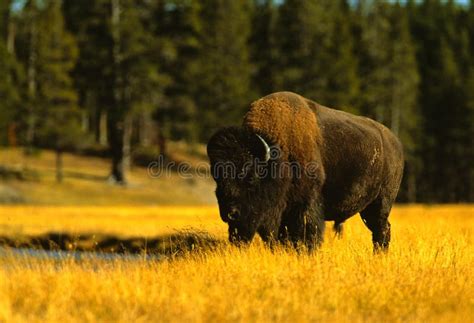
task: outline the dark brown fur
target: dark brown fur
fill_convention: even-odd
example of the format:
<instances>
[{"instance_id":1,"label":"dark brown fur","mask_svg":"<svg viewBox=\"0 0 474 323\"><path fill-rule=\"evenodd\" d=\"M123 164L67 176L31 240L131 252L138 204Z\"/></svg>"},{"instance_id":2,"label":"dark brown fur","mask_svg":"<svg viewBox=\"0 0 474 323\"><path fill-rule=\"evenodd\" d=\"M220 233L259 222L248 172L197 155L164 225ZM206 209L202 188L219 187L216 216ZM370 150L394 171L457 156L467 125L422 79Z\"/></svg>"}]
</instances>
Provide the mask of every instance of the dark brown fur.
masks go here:
<instances>
[{"instance_id":1,"label":"dark brown fur","mask_svg":"<svg viewBox=\"0 0 474 323\"><path fill-rule=\"evenodd\" d=\"M321 242L325 221L334 221L336 229L342 230L341 223L358 212L367 226L372 231L375 248L388 248L390 237L389 213L398 191L403 171L403 156L401 143L386 127L370 119L328 108L290 92L278 92L255 101L244 118L243 127L223 128L213 136L207 146L214 177L217 183L217 194L221 216L229 225L229 236L231 241L250 241L257 231L265 241L290 241L296 244L303 241L310 249ZM279 153L262 167L283 169L277 177L266 174L258 174L257 168L262 166L264 152L255 134L260 135L269 145L277 148ZM216 170L221 162L230 162L240 169L251 170L242 178L224 176ZM297 170L284 168L286 164L297 165Z\"/></svg>"}]
</instances>

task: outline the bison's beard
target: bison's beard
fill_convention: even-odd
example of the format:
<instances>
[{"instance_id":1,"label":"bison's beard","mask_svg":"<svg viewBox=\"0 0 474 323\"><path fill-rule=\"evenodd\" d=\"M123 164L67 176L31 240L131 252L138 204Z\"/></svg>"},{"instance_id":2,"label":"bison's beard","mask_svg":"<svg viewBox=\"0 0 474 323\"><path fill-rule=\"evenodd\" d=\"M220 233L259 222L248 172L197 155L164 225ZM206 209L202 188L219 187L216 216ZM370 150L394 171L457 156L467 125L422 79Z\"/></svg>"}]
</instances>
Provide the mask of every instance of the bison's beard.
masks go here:
<instances>
[{"instance_id":1,"label":"bison's beard","mask_svg":"<svg viewBox=\"0 0 474 323\"><path fill-rule=\"evenodd\" d=\"M257 231L257 226L251 224L233 223L229 223L229 229L228 227L229 236L229 240L232 244L237 245L247 244L252 241Z\"/></svg>"},{"instance_id":2,"label":"bison's beard","mask_svg":"<svg viewBox=\"0 0 474 323\"><path fill-rule=\"evenodd\" d=\"M232 221L228 222L229 241L235 245L243 245L248 244L253 240L254 236L258 233L264 241L269 241L275 239L277 239L281 223L282 211L283 208L273 208L263 212L258 212L257 214L250 217L244 217L239 221Z\"/></svg>"}]
</instances>

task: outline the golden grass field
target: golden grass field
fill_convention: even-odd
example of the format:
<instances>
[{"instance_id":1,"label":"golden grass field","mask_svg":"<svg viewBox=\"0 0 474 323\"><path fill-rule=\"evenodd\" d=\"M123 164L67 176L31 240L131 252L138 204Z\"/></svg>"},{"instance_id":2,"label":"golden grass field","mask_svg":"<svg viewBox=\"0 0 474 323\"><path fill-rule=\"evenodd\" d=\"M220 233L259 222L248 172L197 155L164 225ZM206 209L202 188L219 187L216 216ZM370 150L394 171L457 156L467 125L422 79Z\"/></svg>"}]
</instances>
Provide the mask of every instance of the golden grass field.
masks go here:
<instances>
[{"instance_id":1,"label":"golden grass field","mask_svg":"<svg viewBox=\"0 0 474 323\"><path fill-rule=\"evenodd\" d=\"M73 259L55 260L19 257L7 252L0 254L0 322L217 322L363 322L474 322L474 207L469 205L447 206L396 206L391 216L393 232L390 252L385 255L373 255L370 234L357 215L345 224L345 235L342 240L334 238L332 231L327 229L325 244L313 255L301 254L281 247L271 251L257 240L248 248L238 249L223 242L213 250L197 249L167 260L125 259L114 260L92 259L77 261ZM34 235L52 231L72 233L104 232L120 236L157 236L192 228L206 231L219 240L225 240L226 226L220 220L216 209L211 207L77 207L0 206L0 235Z\"/></svg>"}]
</instances>

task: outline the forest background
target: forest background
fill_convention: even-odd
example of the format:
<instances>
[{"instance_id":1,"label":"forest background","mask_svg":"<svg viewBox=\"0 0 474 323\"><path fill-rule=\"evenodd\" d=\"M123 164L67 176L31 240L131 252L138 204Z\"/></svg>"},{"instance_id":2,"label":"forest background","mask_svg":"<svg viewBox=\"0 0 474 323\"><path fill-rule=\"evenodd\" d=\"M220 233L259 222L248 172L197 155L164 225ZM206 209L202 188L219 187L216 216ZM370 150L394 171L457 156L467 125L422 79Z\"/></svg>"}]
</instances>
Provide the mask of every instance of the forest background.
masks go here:
<instances>
[{"instance_id":1,"label":"forest background","mask_svg":"<svg viewBox=\"0 0 474 323\"><path fill-rule=\"evenodd\" d=\"M282 90L293 91L327 106L370 117L386 125L401 138L405 148L406 164L404 180L399 198L400 202L444 203L474 202L474 1L466 2L431 0L418 1L248 0L233 1L221 0L80 0L0 0L0 147L22 147L27 155L44 148L55 150L59 166L63 152L79 151L83 154L111 158L110 179L119 184L127 183L127 169L142 155L170 155L170 142L184 141L191 151L205 142L216 129L225 125L239 124L250 102L269 93Z\"/></svg>"}]
</instances>

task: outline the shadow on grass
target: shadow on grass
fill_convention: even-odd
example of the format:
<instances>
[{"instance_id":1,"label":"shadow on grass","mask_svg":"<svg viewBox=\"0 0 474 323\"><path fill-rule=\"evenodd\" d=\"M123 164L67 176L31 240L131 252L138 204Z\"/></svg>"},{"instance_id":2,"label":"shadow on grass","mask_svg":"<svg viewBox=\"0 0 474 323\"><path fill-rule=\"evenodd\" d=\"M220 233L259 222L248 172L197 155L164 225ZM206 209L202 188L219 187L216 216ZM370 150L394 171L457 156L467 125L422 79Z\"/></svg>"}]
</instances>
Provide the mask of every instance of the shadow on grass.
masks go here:
<instances>
[{"instance_id":1,"label":"shadow on grass","mask_svg":"<svg viewBox=\"0 0 474 323\"><path fill-rule=\"evenodd\" d=\"M70 178L85 180L93 181L104 182L108 179L109 176L98 175L80 172L67 170L65 171L64 172L64 176Z\"/></svg>"},{"instance_id":2,"label":"shadow on grass","mask_svg":"<svg viewBox=\"0 0 474 323\"><path fill-rule=\"evenodd\" d=\"M51 251L63 251L86 252L109 253L118 255L125 254L153 254L172 257L182 254L191 252L213 250L227 243L225 240L218 239L206 232L186 231L182 231L175 234L154 237L142 238L144 237L124 238L111 235L95 234L90 234L72 235L68 233L54 232L36 236L20 236L16 237L0 236L0 247L34 250Z\"/></svg>"}]
</instances>

